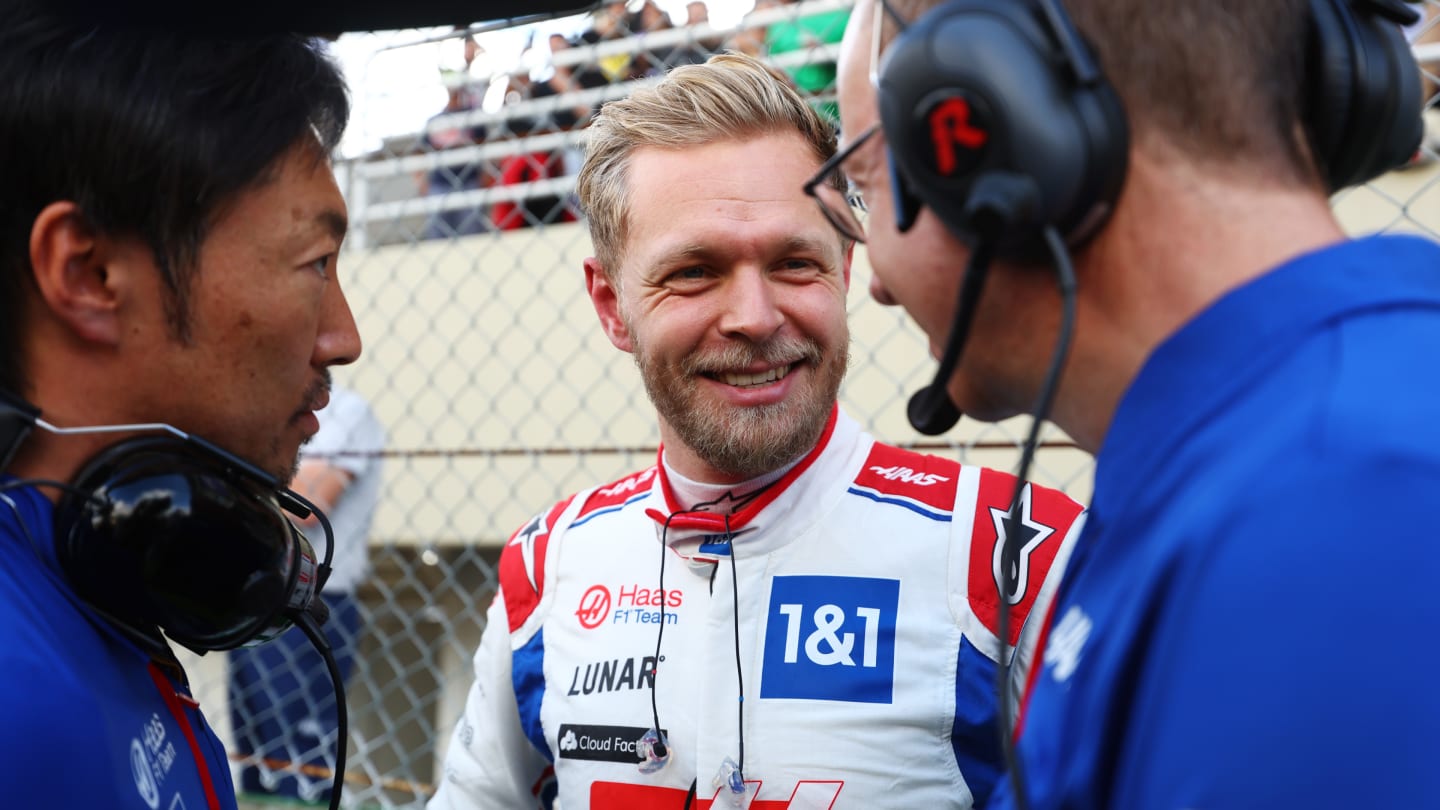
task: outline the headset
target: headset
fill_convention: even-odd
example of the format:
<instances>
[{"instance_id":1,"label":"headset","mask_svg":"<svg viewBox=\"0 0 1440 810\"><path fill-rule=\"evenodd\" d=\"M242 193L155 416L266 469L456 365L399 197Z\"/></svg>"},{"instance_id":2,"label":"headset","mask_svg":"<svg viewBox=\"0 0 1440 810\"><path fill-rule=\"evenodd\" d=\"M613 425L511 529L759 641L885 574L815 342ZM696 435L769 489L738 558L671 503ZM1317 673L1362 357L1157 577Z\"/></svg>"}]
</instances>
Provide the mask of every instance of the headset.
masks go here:
<instances>
[{"instance_id":1,"label":"headset","mask_svg":"<svg viewBox=\"0 0 1440 810\"><path fill-rule=\"evenodd\" d=\"M201 438L164 424L61 428L44 421L37 407L0 389L0 473L4 472L34 428L60 435L123 433L131 436L108 446L86 461L68 483L22 479L0 484L0 490L24 486L49 486L62 491L54 513L54 552L67 583L90 609L152 654L165 652L156 628L171 640L198 653L228 650L266 642L296 624L324 658L335 686L339 740L331 807L338 806L344 763L347 719L342 681L321 627L330 613L319 595L330 572L334 546L332 530L323 512L259 467ZM323 561L288 516L317 518L328 540Z\"/></svg>"},{"instance_id":2,"label":"headset","mask_svg":"<svg viewBox=\"0 0 1440 810\"><path fill-rule=\"evenodd\" d=\"M1073 249L1100 228L1123 187L1130 138L1122 103L1058 0L949 0L907 26L888 47L878 74L880 117L890 150L901 228L907 230L923 203L968 244L978 238L968 200L978 178L999 173L1031 185L1032 197L999 237L999 256L1030 259L1038 256L1040 228L1054 225ZM1366 181L1408 160L1422 137L1420 74L1400 27L1419 18L1404 0L1311 0L1306 73L1314 78L1305 89L1304 123L1330 191Z\"/></svg>"},{"instance_id":3,"label":"headset","mask_svg":"<svg viewBox=\"0 0 1440 810\"><path fill-rule=\"evenodd\" d=\"M923 206L929 206L948 229L969 246L986 239L996 257L1034 262L1048 248L1043 231L1053 227L1070 250L1081 245L1104 225L1124 184L1129 144L1128 124L1120 99L1058 0L949 0L910 24L881 2L903 29L886 51L877 76L880 118L890 149L890 173L899 231L909 230ZM1420 19L1407 0L1310 0L1306 64L1311 81L1304 89L1304 126L1326 186L1331 192L1372 179L1412 157L1423 135L1420 73L1400 27ZM953 427L961 416L944 389L958 362L974 305L973 300L954 324L934 382L913 396L907 413L920 432L935 436ZM979 297L987 268L982 264L960 294Z\"/></svg>"},{"instance_id":4,"label":"headset","mask_svg":"<svg viewBox=\"0 0 1440 810\"><path fill-rule=\"evenodd\" d=\"M907 25L886 50L878 75L879 113L889 148L900 226L907 231L922 205L927 206L968 245L984 238L994 239L999 257L1033 257L1042 225L1055 225L1070 243L1081 241L1103 222L1123 183L1129 139L1125 116L1118 98L1061 9L1051 0L950 0ZM988 176L1005 178L1017 186L1016 210L1009 212L1000 233L978 233L972 195L977 181Z\"/></svg>"},{"instance_id":5,"label":"headset","mask_svg":"<svg viewBox=\"0 0 1440 810\"><path fill-rule=\"evenodd\" d=\"M1080 246L1104 225L1124 184L1130 133L1121 101L1058 0L951 0L910 23L891 13L904 27L886 51L877 75L880 118L888 143L898 229L907 231L925 205L966 245L993 239L996 258L1035 261L1047 250L1043 230L1054 227L1070 250ZM1422 138L1420 73L1400 28L1419 19L1406 0L1310 0L1306 61L1311 81L1304 90L1304 126L1327 188L1333 192L1374 178L1412 157ZM915 395L909 408L911 422L920 431L935 436L953 427L961 415L943 391L964 344L964 330L954 329L935 383ZM970 291L978 297L983 282L983 266Z\"/></svg>"},{"instance_id":6,"label":"headset","mask_svg":"<svg viewBox=\"0 0 1440 810\"><path fill-rule=\"evenodd\" d=\"M1030 262L1049 254L1060 282L1064 308L1061 332L1039 399L1021 463L1011 518L1032 457L1040 423L1048 414L1073 327L1075 278L1068 254L1098 232L1108 218L1125 182L1130 135L1121 100L1059 0L950 0L912 21L902 20L885 0L878 2L901 29L878 64L877 89L881 125L889 145L890 176L899 231L908 231L925 205L972 251L952 325L934 382L911 397L908 414L915 429L934 436L951 429L962 416L945 391L958 364L991 258ZM1363 183L1405 162L1419 145L1423 132L1420 72L1400 27L1420 19L1407 0L1310 0L1302 117L1311 149L1328 191ZM1026 807L1023 773L1013 749L1005 688L1008 666L1002 658L1000 669L1001 738L1018 807ZM1001 611L1002 639L1008 611ZM883 20L877 7L876 36Z\"/></svg>"},{"instance_id":7,"label":"headset","mask_svg":"<svg viewBox=\"0 0 1440 810\"><path fill-rule=\"evenodd\" d=\"M104 429L150 429L164 432L125 439L107 447L87 461L64 489L55 511L55 555L76 594L133 636L159 626L168 638L198 653L227 650L268 640L288 628L296 616L308 612L323 621L327 613L318 595L329 570L331 550L320 563L306 538L284 515L308 516L319 511L256 466L200 438L166 426L146 425ZM103 429L63 429L48 425L35 407L0 392L0 460L9 461L35 426L59 432L98 432Z\"/></svg>"}]
</instances>

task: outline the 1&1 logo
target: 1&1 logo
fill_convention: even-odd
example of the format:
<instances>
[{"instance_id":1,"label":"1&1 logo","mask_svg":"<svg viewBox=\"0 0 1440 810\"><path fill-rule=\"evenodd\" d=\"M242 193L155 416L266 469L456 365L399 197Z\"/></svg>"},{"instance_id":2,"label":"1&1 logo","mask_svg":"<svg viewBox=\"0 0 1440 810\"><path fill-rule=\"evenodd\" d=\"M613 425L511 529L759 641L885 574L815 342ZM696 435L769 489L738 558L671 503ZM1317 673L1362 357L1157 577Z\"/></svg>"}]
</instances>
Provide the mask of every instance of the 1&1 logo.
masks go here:
<instances>
[{"instance_id":1,"label":"1&1 logo","mask_svg":"<svg viewBox=\"0 0 1440 810\"><path fill-rule=\"evenodd\" d=\"M792 698L890 704L893 699L895 640L899 580L832 576L778 576L773 579L765 636L761 689L761 698Z\"/></svg>"},{"instance_id":2,"label":"1&1 logo","mask_svg":"<svg viewBox=\"0 0 1440 810\"><path fill-rule=\"evenodd\" d=\"M581 626L587 629L593 629L599 626L609 613L611 602L611 594L605 586L597 584L592 586L583 594L575 614Z\"/></svg>"}]
</instances>

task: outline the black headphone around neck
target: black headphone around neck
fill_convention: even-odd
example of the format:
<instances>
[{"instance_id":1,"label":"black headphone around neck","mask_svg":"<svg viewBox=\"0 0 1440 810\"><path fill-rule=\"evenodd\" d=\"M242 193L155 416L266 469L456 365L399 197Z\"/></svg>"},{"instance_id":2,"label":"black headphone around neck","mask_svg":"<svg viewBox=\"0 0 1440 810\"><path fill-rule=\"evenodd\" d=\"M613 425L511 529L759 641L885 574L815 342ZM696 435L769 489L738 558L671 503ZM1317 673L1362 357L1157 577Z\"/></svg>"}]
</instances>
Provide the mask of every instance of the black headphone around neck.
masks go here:
<instances>
[{"instance_id":1,"label":"black headphone around neck","mask_svg":"<svg viewBox=\"0 0 1440 810\"><path fill-rule=\"evenodd\" d=\"M1046 226L1055 228L1071 248L1082 243L1102 226L1123 186L1129 142L1128 124L1118 97L1058 0L949 0L907 25L885 52L878 76L880 117L890 150L897 215L901 231L909 228L922 205L929 206L947 226L970 245L981 236L996 239L998 256L1033 259L1045 252L1040 235ZM1306 59L1314 79L1307 89L1305 120L1319 164L1332 191L1366 181L1410 158L1423 133L1419 72L1399 25L1419 18L1404 0L1309 0L1312 21ZM972 189L985 177L1004 179L1020 192L998 233L978 234Z\"/></svg>"},{"instance_id":2,"label":"black headphone around neck","mask_svg":"<svg viewBox=\"0 0 1440 810\"><path fill-rule=\"evenodd\" d=\"M55 486L63 492L54 514L54 550L64 575L77 596L97 614L152 655L168 655L169 649L158 633L200 654L267 642L294 625L300 629L324 660L334 688L338 739L329 807L337 810L343 793L348 725L344 680L321 627L330 614L319 594L329 576L335 541L326 515L264 470L205 440L164 424L61 428L42 421L40 409L0 389L0 474L4 473L25 440L37 427L53 434L142 433L110 445L87 461L69 483L21 479L0 483L0 498L9 502L24 532L24 518L3 490L23 486ZM318 562L311 544L286 514L303 519L314 514L327 537L325 559Z\"/></svg>"},{"instance_id":3,"label":"black headphone around neck","mask_svg":"<svg viewBox=\"0 0 1440 810\"><path fill-rule=\"evenodd\" d=\"M321 625L329 613L318 594L330 571L331 542L321 563L303 533L285 515L319 516L327 536L331 531L322 513L263 470L210 443L172 428L170 432L125 439L109 446L88 461L69 482L55 510L54 545L64 576L79 597L137 641L151 647L157 626L170 639L196 652L227 650L268 640L287 629L304 613ZM7 465L34 427L49 429L33 406L0 392L0 461Z\"/></svg>"}]
</instances>

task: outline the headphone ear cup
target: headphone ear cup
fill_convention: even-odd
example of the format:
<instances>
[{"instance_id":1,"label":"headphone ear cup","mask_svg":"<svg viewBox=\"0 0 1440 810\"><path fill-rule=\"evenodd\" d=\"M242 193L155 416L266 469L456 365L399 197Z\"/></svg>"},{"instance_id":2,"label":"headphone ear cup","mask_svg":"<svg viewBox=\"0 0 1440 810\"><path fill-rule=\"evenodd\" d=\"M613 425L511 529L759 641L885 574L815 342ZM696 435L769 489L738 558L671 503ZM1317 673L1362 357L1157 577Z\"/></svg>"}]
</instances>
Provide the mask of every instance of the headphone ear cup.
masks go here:
<instances>
[{"instance_id":1,"label":"headphone ear cup","mask_svg":"<svg viewBox=\"0 0 1440 810\"><path fill-rule=\"evenodd\" d=\"M1360 9L1350 0L1310 0L1311 19L1308 64L1315 81L1308 92L1306 121L1316 156L1331 192L1367 181L1411 158L1423 135L1420 72L1398 23L1367 9Z\"/></svg>"},{"instance_id":2,"label":"headphone ear cup","mask_svg":"<svg viewBox=\"0 0 1440 810\"><path fill-rule=\"evenodd\" d=\"M931 10L900 33L887 49L878 74L880 115L897 179L966 243L976 241L969 197L977 180L988 174L1008 174L1033 183L1038 193L1031 212L998 237L998 254L1014 257L1043 253L1039 230L1053 225L1072 245L1084 240L1105 219L1123 183L1128 149L1128 127L1118 97L1104 79L1083 86L1033 0L952 0Z\"/></svg>"},{"instance_id":3,"label":"headphone ear cup","mask_svg":"<svg viewBox=\"0 0 1440 810\"><path fill-rule=\"evenodd\" d=\"M190 444L172 437L146 437L115 444L87 463L73 481L77 492L65 495L56 511L55 551L67 576L80 597L122 625L141 629L157 626L171 639L195 651L230 649L277 634L289 626L289 610L303 608L316 596L315 555L302 535L284 515L266 484L237 475Z\"/></svg>"}]
</instances>

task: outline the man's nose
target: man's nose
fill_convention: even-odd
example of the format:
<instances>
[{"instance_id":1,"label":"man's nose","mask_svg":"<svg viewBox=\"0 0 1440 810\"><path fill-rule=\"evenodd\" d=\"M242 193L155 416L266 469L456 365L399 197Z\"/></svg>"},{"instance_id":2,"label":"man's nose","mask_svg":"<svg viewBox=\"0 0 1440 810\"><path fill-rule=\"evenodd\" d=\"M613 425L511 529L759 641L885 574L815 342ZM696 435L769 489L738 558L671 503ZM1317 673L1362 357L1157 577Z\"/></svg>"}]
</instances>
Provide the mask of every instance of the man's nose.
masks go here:
<instances>
[{"instance_id":1,"label":"man's nose","mask_svg":"<svg viewBox=\"0 0 1440 810\"><path fill-rule=\"evenodd\" d=\"M338 279L333 279L326 290L317 334L313 362L317 366L346 365L355 362L361 354L362 343L352 311Z\"/></svg>"},{"instance_id":2,"label":"man's nose","mask_svg":"<svg viewBox=\"0 0 1440 810\"><path fill-rule=\"evenodd\" d=\"M726 296L723 315L719 325L721 332L729 336L743 337L753 342L763 342L779 331L785 321L780 299L781 293L776 284L761 271L744 270L735 273L726 285Z\"/></svg>"}]
</instances>

